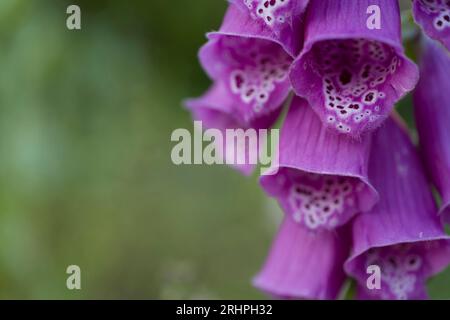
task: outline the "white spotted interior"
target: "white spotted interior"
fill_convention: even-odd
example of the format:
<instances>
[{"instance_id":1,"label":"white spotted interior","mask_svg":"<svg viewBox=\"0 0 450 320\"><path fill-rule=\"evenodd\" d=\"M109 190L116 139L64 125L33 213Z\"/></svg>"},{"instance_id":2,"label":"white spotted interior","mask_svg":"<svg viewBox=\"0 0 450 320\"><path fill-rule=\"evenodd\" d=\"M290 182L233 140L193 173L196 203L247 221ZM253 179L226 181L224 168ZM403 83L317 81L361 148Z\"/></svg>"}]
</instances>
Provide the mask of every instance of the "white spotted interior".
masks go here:
<instances>
[{"instance_id":1,"label":"white spotted interior","mask_svg":"<svg viewBox=\"0 0 450 320\"><path fill-rule=\"evenodd\" d=\"M342 133L351 133L362 129L374 122L382 115L385 108L386 88L389 84L400 63L398 56L391 47L382 43L365 39L347 39L326 41L319 43L313 48L314 66L321 76L325 108L325 118L329 126L333 126Z\"/></svg>"},{"instance_id":2,"label":"white spotted interior","mask_svg":"<svg viewBox=\"0 0 450 320\"><path fill-rule=\"evenodd\" d=\"M427 14L433 17L433 25L436 30L441 31L447 28L450 28L450 0L419 0L420 6L422 10Z\"/></svg>"},{"instance_id":3,"label":"white spotted interior","mask_svg":"<svg viewBox=\"0 0 450 320\"><path fill-rule=\"evenodd\" d=\"M262 111L279 84L286 82L288 78L288 72L292 59L281 47L274 43L255 39L250 39L235 37L223 37L221 44L224 61L229 65L229 81L231 92L239 97L242 103L250 106L255 113Z\"/></svg>"},{"instance_id":4,"label":"white spotted interior","mask_svg":"<svg viewBox=\"0 0 450 320\"><path fill-rule=\"evenodd\" d=\"M376 248L369 250L365 256L365 264L366 268L370 265L376 265L380 267L381 271L381 278L382 288L381 293L383 299L393 299L401 300L410 299L411 295L414 291L416 286L423 276L424 270L424 263L421 250L412 244L401 244L392 247Z\"/></svg>"},{"instance_id":5,"label":"white spotted interior","mask_svg":"<svg viewBox=\"0 0 450 320\"><path fill-rule=\"evenodd\" d=\"M332 229L346 222L357 210L357 192L361 191L365 186L361 183L354 179L332 176L326 176L310 174L303 174L290 188L288 197L288 201L294 220L305 225L311 229L316 229L321 227Z\"/></svg>"},{"instance_id":6,"label":"white spotted interior","mask_svg":"<svg viewBox=\"0 0 450 320\"><path fill-rule=\"evenodd\" d=\"M291 13L288 6L292 0L243 0L244 3L248 8L252 14L253 17L262 19L268 26L272 27L276 24L284 24L291 17Z\"/></svg>"},{"instance_id":7,"label":"white spotted interior","mask_svg":"<svg viewBox=\"0 0 450 320\"><path fill-rule=\"evenodd\" d=\"M287 78L287 72L289 68L289 61L282 62L283 60L268 56L260 55L256 55L255 61L255 65L248 65L242 68L233 70L230 75L230 85L233 93L239 95L242 101L247 104L253 103L253 110L257 112L261 111L265 103L269 100L271 92L275 90L277 83L284 82Z\"/></svg>"}]
</instances>

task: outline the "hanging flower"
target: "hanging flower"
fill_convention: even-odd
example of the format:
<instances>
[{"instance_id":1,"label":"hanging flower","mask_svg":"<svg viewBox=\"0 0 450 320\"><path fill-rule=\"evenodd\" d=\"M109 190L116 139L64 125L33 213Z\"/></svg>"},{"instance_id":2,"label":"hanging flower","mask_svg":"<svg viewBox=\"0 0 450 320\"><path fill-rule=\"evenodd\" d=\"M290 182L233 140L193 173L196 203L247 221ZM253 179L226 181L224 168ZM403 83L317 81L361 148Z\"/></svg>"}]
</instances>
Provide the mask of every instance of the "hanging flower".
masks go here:
<instances>
[{"instance_id":1,"label":"hanging flower","mask_svg":"<svg viewBox=\"0 0 450 320\"><path fill-rule=\"evenodd\" d=\"M228 128L269 128L274 125L290 92L296 93L282 126L279 148L276 156L278 160L259 181L266 193L277 200L285 213L284 220L264 266L254 281L255 286L277 298L336 299L347 275L356 280L358 297L362 299L422 299L427 297L426 281L450 265L450 241L444 230L426 174L418 154L399 118L393 111L395 103L415 88L419 78L418 67L405 55L402 43L399 4L394 0L229 0L230 4L220 31L208 33L208 41L199 52L200 62L214 84L204 96L186 102L195 119L204 121L206 126L224 131ZM443 199L441 216L450 223L450 108L446 94L450 91L450 57L441 45L427 40L421 63L422 78L414 94L415 110L422 155L429 175ZM413 0L414 17L429 36L440 41L449 49L448 13L450 6L448 0ZM380 288L368 286L368 268L376 266L380 271ZM370 7L378 9L381 16L379 27L370 27L367 21ZM237 166L243 172L249 174L254 166ZM227 158L227 149L224 144L221 149Z\"/></svg>"},{"instance_id":2,"label":"hanging flower","mask_svg":"<svg viewBox=\"0 0 450 320\"><path fill-rule=\"evenodd\" d=\"M302 43L301 39L303 36L303 26L302 22L303 14L308 4L309 0L229 0L234 4L249 15L252 19L256 21L261 25L263 29L267 30L272 33L274 38L281 42L285 48L292 56L296 56L300 51Z\"/></svg>"},{"instance_id":3,"label":"hanging flower","mask_svg":"<svg viewBox=\"0 0 450 320\"><path fill-rule=\"evenodd\" d=\"M265 292L275 297L289 299L336 299L346 278L342 267L349 251L349 242L345 229L337 232L323 231L311 231L297 224L291 218L286 218L281 226L266 262L263 268L253 281L254 285Z\"/></svg>"},{"instance_id":4,"label":"hanging flower","mask_svg":"<svg viewBox=\"0 0 450 320\"><path fill-rule=\"evenodd\" d=\"M397 1L387 0L366 0L350 1L322 0L311 2L307 10L305 25L305 46L300 56L294 63L290 76L294 90L299 95L305 97L321 119L324 125L344 134L357 137L367 131L378 127L386 118L397 101L414 88L418 78L417 66L404 55L400 30L400 15ZM377 4L383 15L381 30L370 30L367 26L367 8Z\"/></svg>"},{"instance_id":5,"label":"hanging flower","mask_svg":"<svg viewBox=\"0 0 450 320\"><path fill-rule=\"evenodd\" d=\"M450 223L450 103L448 99L448 94L450 86L450 55L441 45L433 43L431 40L424 39L424 50L421 62L421 79L414 95L415 116L417 121L417 128L419 133L422 156L432 179L442 197L443 201L441 212L446 221Z\"/></svg>"},{"instance_id":6,"label":"hanging flower","mask_svg":"<svg viewBox=\"0 0 450 320\"><path fill-rule=\"evenodd\" d=\"M311 229L333 229L346 223L357 213L369 210L377 202L377 193L368 182L367 171L370 148L370 137L365 137L358 141L351 140L341 135L335 135L322 126L320 120L304 99L296 97L293 101L285 120L281 133L279 150L280 154L278 167L272 169L277 174L263 176L260 181L264 189L270 196L277 198L281 206L287 214L297 222Z\"/></svg>"},{"instance_id":7,"label":"hanging flower","mask_svg":"<svg viewBox=\"0 0 450 320\"><path fill-rule=\"evenodd\" d=\"M233 100L232 108L237 117L244 123L250 123L259 117L264 116L281 108L289 93L291 87L288 77L288 71L293 58L284 50L282 45L275 38L271 37L266 29L256 24L244 13L232 5L228 10L220 31L208 34L209 41L200 51L200 61L205 70L214 81L221 81L225 83L228 93Z\"/></svg>"},{"instance_id":8,"label":"hanging flower","mask_svg":"<svg viewBox=\"0 0 450 320\"><path fill-rule=\"evenodd\" d=\"M380 200L373 210L356 217L353 224L353 249L350 257L345 264L345 270L358 281L359 288L359 297L365 299L421 299L426 297L425 283L428 278L443 270L450 262L450 243L437 214L437 210L417 153L405 131L394 119L388 119L385 124L374 136L369 170L370 180L379 192ZM367 285L367 268L372 265L378 266L381 271L381 288L369 289Z\"/></svg>"},{"instance_id":9,"label":"hanging flower","mask_svg":"<svg viewBox=\"0 0 450 320\"><path fill-rule=\"evenodd\" d=\"M439 41L450 51L450 0L413 0L413 11L416 22L421 25L427 35L432 38Z\"/></svg>"},{"instance_id":10,"label":"hanging flower","mask_svg":"<svg viewBox=\"0 0 450 320\"><path fill-rule=\"evenodd\" d=\"M256 118L247 123L237 116L233 109L234 101L227 90L226 85L222 82L216 82L204 96L196 99L190 99L185 102L186 106L192 113L193 119L197 121L201 121L204 127L210 129L218 129L221 133L222 137L226 137L226 129L255 129L268 128L275 122L279 115L280 109L274 111L263 116ZM213 141L220 144L217 149L221 152L220 156L224 163L230 163L235 168L245 175L249 175L253 172L255 165L247 162L240 164L236 164L235 157L241 153L245 153L245 160L250 153L258 154L259 150L257 145L248 144L247 149L242 150L240 144L227 145L226 140L219 141L221 142ZM251 146L258 150L250 150Z\"/></svg>"}]
</instances>

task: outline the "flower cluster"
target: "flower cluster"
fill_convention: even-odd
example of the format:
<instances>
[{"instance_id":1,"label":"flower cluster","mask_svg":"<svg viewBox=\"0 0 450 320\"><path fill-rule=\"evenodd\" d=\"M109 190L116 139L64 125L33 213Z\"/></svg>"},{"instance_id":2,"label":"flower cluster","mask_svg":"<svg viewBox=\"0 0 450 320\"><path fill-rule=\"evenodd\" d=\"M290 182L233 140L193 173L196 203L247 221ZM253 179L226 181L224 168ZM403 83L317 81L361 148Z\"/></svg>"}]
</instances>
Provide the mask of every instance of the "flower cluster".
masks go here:
<instances>
[{"instance_id":1,"label":"flower cluster","mask_svg":"<svg viewBox=\"0 0 450 320\"><path fill-rule=\"evenodd\" d=\"M450 265L450 241L444 230L443 224L450 221L450 106L448 96L450 86L450 0L413 0L413 17L422 28L420 69L405 55L402 42L400 9L397 0L231 0L220 31L208 33L208 42L201 48L199 56L202 66L213 81L213 85L205 95L187 103L195 119L203 121L207 127L223 130L230 128L271 128L278 119L286 101L290 104L283 123L278 151L279 162L259 181L266 193L277 200L286 214L266 262L254 281L255 286L276 298L337 299L347 277L356 280L357 296L362 299L426 299L426 280ZM414 108L420 142L418 148L413 142L401 118L393 109L396 102L413 90ZM380 9L382 23L380 28L368 28L368 8L374 6ZM376 266L380 271L379 285L374 288L368 284L370 266ZM440 210L432 191L433 183L442 199ZM253 167L241 166L239 170L247 174L252 172Z\"/></svg>"}]
</instances>

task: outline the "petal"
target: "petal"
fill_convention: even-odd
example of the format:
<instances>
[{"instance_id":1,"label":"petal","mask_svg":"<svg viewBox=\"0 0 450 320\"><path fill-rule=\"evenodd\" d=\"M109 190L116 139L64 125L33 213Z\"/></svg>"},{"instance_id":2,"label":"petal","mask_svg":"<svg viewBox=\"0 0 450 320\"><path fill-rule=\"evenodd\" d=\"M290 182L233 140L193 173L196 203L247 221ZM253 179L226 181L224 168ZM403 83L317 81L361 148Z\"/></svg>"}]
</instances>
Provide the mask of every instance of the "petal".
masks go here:
<instances>
[{"instance_id":1,"label":"petal","mask_svg":"<svg viewBox=\"0 0 450 320\"><path fill-rule=\"evenodd\" d=\"M440 45L430 40L424 42L424 50L421 62L421 78L414 94L414 107L422 154L427 169L443 200L443 205L441 211L445 220L450 223L450 132L449 128L450 120L450 100L448 94L450 87L450 56L446 50Z\"/></svg>"},{"instance_id":2,"label":"petal","mask_svg":"<svg viewBox=\"0 0 450 320\"><path fill-rule=\"evenodd\" d=\"M304 225L311 229L333 229L348 222L353 216L361 211L370 210L377 200L377 193L368 182L367 172L370 149L370 136L365 137L359 141L348 139L344 136L334 134L323 127L318 117L303 98L295 97L293 101L281 131L279 165L266 175L261 178L261 185L268 194L278 199L279 203L286 213L299 223Z\"/></svg>"},{"instance_id":3,"label":"petal","mask_svg":"<svg viewBox=\"0 0 450 320\"><path fill-rule=\"evenodd\" d=\"M389 299L417 299L424 296L426 279L444 269L450 262L450 244L441 224L429 185L421 166L419 157L406 132L397 121L389 118L381 129L374 135L369 170L370 180L379 192L381 201L370 211L357 216L353 223L353 247L352 254L345 264L345 271L357 280L360 286L366 288L366 282L369 276L366 271L369 265L378 265L381 270L381 290L365 290L365 294L374 298Z\"/></svg>"},{"instance_id":4,"label":"petal","mask_svg":"<svg viewBox=\"0 0 450 320\"><path fill-rule=\"evenodd\" d=\"M348 254L349 244L346 233L343 229L338 232L322 231L318 232L308 230L286 217L275 240L269 255L263 268L253 281L255 286L265 292L278 297L297 299L336 299L345 279L345 275L342 268L343 263Z\"/></svg>"},{"instance_id":5,"label":"petal","mask_svg":"<svg viewBox=\"0 0 450 320\"><path fill-rule=\"evenodd\" d=\"M251 128L256 129L270 127L276 120L279 114L279 110L259 118L249 124L242 123L240 119L236 117L232 107L234 102L226 88L226 85L217 81L205 95L199 98L187 100L185 103L188 109L192 112L194 120L201 121L204 129L217 129L221 131L223 137L226 137L226 129L247 129ZM225 139L219 150L222 150L222 156L226 161L228 158L230 163L237 163L232 160L236 154L245 152L247 159L250 152L248 148L244 150L240 149L238 144L234 144L234 149L230 150L227 146ZM242 165L234 164L233 166L245 175L250 175L256 166L247 163Z\"/></svg>"},{"instance_id":6,"label":"petal","mask_svg":"<svg viewBox=\"0 0 450 320\"><path fill-rule=\"evenodd\" d=\"M234 4L253 19L257 21L260 28L271 31L274 39L278 40L292 56L296 56L300 51L302 43L299 39L303 37L302 20L302 16L308 4L309 0L231 0L230 2Z\"/></svg>"},{"instance_id":7,"label":"petal","mask_svg":"<svg viewBox=\"0 0 450 320\"><path fill-rule=\"evenodd\" d=\"M446 0L413 0L413 13L415 21L420 25L428 36L440 42L450 51L450 1Z\"/></svg>"},{"instance_id":8,"label":"petal","mask_svg":"<svg viewBox=\"0 0 450 320\"><path fill-rule=\"evenodd\" d=\"M268 37L253 30L248 31L258 25L234 6L230 6L220 31L208 34L209 41L200 51L200 60L204 68L211 78L216 81L221 81L227 84L227 90L234 100L233 108L243 122L248 123L252 122L257 118L268 114L280 108L287 97L291 88L288 76L288 70L293 60L281 46ZM239 31L230 31L235 29ZM246 19L251 21L245 22Z\"/></svg>"},{"instance_id":9,"label":"petal","mask_svg":"<svg viewBox=\"0 0 450 320\"><path fill-rule=\"evenodd\" d=\"M382 281L381 288L380 290L371 290L366 287L368 286L357 285L356 298L359 300L424 300L428 299L428 295L426 291L426 284L419 278L412 276L406 272L401 275L399 274L395 276L386 275L382 275L382 279L390 279L387 281Z\"/></svg>"},{"instance_id":10,"label":"petal","mask_svg":"<svg viewBox=\"0 0 450 320\"><path fill-rule=\"evenodd\" d=\"M290 76L294 90L299 95L305 97L319 116L324 124L343 134L358 137L366 131L374 129L384 121L392 109L394 104L408 92L413 89L418 79L417 66L404 55L400 32L400 15L397 1L387 0L370 0L346 1L344 6L340 1L328 0L312 1L307 10L305 45L303 52L295 61L292 67ZM370 30L367 26L367 8L372 5L379 5L381 12L381 30ZM337 121L331 122L326 120L331 116Z\"/></svg>"}]
</instances>

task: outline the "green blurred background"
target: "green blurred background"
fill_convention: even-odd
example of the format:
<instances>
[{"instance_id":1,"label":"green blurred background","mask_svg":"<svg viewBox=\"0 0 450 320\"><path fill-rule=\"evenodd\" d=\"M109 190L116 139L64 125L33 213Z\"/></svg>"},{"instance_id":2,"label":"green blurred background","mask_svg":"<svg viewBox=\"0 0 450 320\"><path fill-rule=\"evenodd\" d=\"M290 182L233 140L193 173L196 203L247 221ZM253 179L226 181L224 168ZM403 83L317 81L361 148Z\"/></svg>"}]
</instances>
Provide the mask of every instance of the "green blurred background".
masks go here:
<instances>
[{"instance_id":1,"label":"green blurred background","mask_svg":"<svg viewBox=\"0 0 450 320\"><path fill-rule=\"evenodd\" d=\"M184 98L201 94L210 84L196 60L197 49L205 42L204 33L218 27L226 6L225 0L137 0L133 1L107 0L63 1L46 0L0 0L0 298L43 299L120 299L179 299L255 299L265 297L251 287L251 279L264 261L281 214L274 202L266 199L257 184L257 176L247 179L225 167L189 166L176 167L170 160L170 134L176 128L192 128L190 116L180 105ZM450 298L450 270L431 281L430 292L433 298ZM82 11L82 31L69 31L66 27L66 9L69 4L79 4ZM69 291L66 287L66 267L72 264L80 265L82 273L82 290Z\"/></svg>"}]
</instances>

